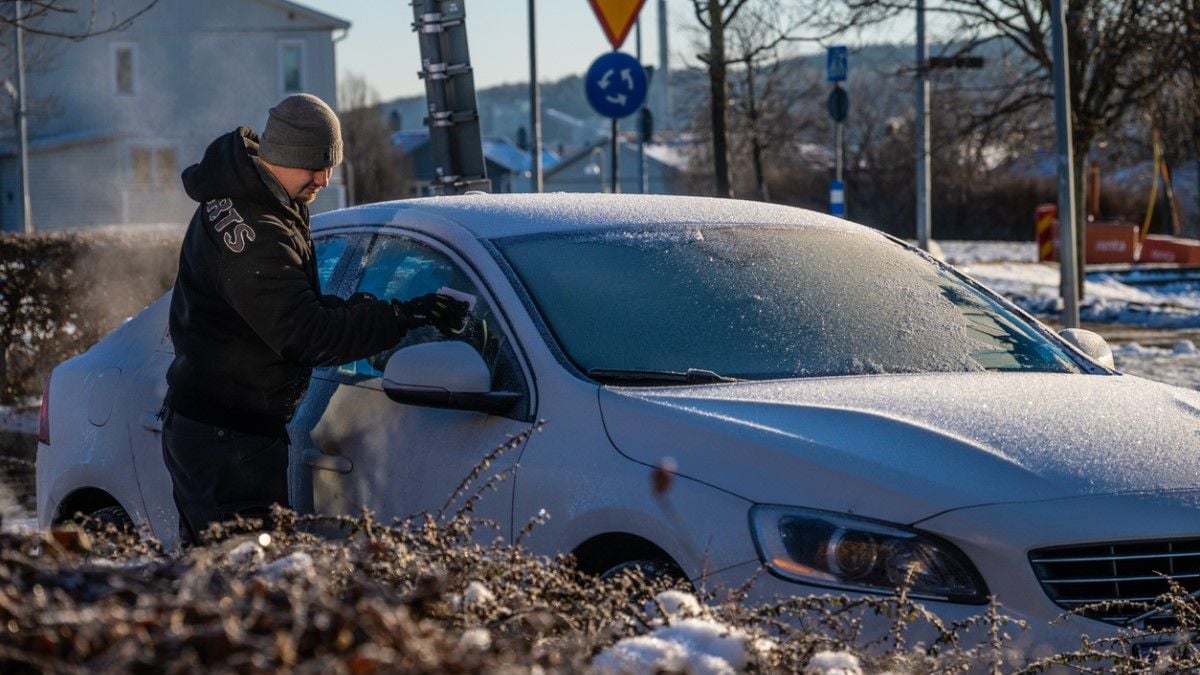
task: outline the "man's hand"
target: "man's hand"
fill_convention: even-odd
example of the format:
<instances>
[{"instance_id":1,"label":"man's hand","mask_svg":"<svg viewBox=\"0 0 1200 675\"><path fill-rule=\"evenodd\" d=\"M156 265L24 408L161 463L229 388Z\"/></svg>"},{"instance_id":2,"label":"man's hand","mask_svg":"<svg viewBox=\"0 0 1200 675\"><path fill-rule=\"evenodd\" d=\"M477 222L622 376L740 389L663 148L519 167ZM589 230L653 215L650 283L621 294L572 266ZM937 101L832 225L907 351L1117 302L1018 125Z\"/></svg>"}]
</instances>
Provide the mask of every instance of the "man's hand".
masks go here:
<instances>
[{"instance_id":1,"label":"man's hand","mask_svg":"<svg viewBox=\"0 0 1200 675\"><path fill-rule=\"evenodd\" d=\"M438 293L429 293L404 302L393 300L391 304L397 317L407 329L425 325L431 325L447 335L459 332L465 327L469 306L466 302Z\"/></svg>"},{"instance_id":2,"label":"man's hand","mask_svg":"<svg viewBox=\"0 0 1200 675\"><path fill-rule=\"evenodd\" d=\"M376 296L368 292L362 291L354 293L346 299L346 304L352 306L363 303L369 302L373 302L377 300Z\"/></svg>"}]
</instances>

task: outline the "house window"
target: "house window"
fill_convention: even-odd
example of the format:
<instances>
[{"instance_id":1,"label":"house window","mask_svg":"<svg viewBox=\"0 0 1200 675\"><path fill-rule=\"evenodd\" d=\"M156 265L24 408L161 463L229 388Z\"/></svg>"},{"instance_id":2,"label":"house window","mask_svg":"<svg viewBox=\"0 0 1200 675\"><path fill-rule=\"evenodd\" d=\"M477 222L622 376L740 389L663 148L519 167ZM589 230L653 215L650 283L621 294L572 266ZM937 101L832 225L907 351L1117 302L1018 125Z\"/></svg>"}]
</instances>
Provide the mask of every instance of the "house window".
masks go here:
<instances>
[{"instance_id":1,"label":"house window","mask_svg":"<svg viewBox=\"0 0 1200 675\"><path fill-rule=\"evenodd\" d=\"M151 187L153 182L152 157L151 151L146 148L134 148L131 150L132 176L134 185L143 189Z\"/></svg>"},{"instance_id":2,"label":"house window","mask_svg":"<svg viewBox=\"0 0 1200 675\"><path fill-rule=\"evenodd\" d=\"M178 183L179 179L177 165L177 151L173 148L159 148L155 154L155 168L156 184L161 187L169 187Z\"/></svg>"},{"instance_id":3,"label":"house window","mask_svg":"<svg viewBox=\"0 0 1200 675\"><path fill-rule=\"evenodd\" d=\"M304 42L292 40L286 40L279 43L280 84L282 93L287 94L302 92L304 88Z\"/></svg>"},{"instance_id":4,"label":"house window","mask_svg":"<svg viewBox=\"0 0 1200 675\"><path fill-rule=\"evenodd\" d=\"M175 187L179 181L177 173L177 151L173 148L132 147L130 151L131 182L136 190L158 190Z\"/></svg>"},{"instance_id":5,"label":"house window","mask_svg":"<svg viewBox=\"0 0 1200 675\"><path fill-rule=\"evenodd\" d=\"M113 44L114 84L115 92L120 95L132 95L136 93L137 63L135 46L131 44Z\"/></svg>"}]
</instances>

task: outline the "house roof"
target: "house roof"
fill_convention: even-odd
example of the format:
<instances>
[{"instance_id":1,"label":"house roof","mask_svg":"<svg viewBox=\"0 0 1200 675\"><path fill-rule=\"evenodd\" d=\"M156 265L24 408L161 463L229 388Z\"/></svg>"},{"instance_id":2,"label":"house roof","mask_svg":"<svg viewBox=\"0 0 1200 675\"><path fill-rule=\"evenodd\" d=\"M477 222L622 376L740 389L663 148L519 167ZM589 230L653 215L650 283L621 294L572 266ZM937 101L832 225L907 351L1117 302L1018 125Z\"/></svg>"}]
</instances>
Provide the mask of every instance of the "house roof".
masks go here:
<instances>
[{"instance_id":1,"label":"house roof","mask_svg":"<svg viewBox=\"0 0 1200 675\"><path fill-rule=\"evenodd\" d=\"M407 130L394 132L391 137L391 144L397 149L404 153L409 154L429 142L429 137L428 130Z\"/></svg>"},{"instance_id":2,"label":"house roof","mask_svg":"<svg viewBox=\"0 0 1200 675\"><path fill-rule=\"evenodd\" d=\"M48 136L31 137L28 141L29 152L39 152L50 151L72 146L115 141L123 138L125 134L102 130L91 129L83 131L69 132ZM16 156L19 150L16 140L10 138L0 142L0 157Z\"/></svg>"},{"instance_id":3,"label":"house roof","mask_svg":"<svg viewBox=\"0 0 1200 675\"><path fill-rule=\"evenodd\" d=\"M490 137L482 140L482 147L485 158L511 172L519 174L532 169L532 161L530 152L521 149L507 139ZM429 143L429 134L427 129L399 131L392 133L391 142L394 147L405 154L409 154ZM544 149L542 154L543 166L548 170L560 161L559 155Z\"/></svg>"},{"instance_id":4,"label":"house roof","mask_svg":"<svg viewBox=\"0 0 1200 675\"><path fill-rule=\"evenodd\" d=\"M647 159L674 170L682 171L687 167L688 161L684 150L676 144L648 143L644 145ZM594 140L574 153L561 159L554 167L546 171L546 176L550 177L581 161L590 161L593 151L598 148L608 148L611 140L607 137L602 137ZM622 151L637 152L637 144L623 137L618 136Z\"/></svg>"},{"instance_id":5,"label":"house roof","mask_svg":"<svg viewBox=\"0 0 1200 675\"><path fill-rule=\"evenodd\" d=\"M345 20L310 8L298 3L287 0L256 0L259 2L303 16L319 24L325 25L332 29L339 29L346 30L351 27L351 23Z\"/></svg>"},{"instance_id":6,"label":"house roof","mask_svg":"<svg viewBox=\"0 0 1200 675\"><path fill-rule=\"evenodd\" d=\"M511 171L519 173L532 170L532 155L530 151L523 150L505 138L489 138L483 139L483 149L485 157ZM551 168L559 162L559 157L553 152L543 149L542 156L542 165L547 169Z\"/></svg>"}]
</instances>

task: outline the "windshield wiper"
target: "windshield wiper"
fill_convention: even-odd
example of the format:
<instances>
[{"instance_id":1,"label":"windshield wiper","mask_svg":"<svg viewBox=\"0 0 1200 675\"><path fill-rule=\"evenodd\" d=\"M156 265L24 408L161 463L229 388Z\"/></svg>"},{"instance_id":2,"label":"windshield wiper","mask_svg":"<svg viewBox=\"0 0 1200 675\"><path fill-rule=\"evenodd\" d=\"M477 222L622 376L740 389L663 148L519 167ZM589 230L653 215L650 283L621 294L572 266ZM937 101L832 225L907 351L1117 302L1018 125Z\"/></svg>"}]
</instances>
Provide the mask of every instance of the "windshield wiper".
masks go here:
<instances>
[{"instance_id":1,"label":"windshield wiper","mask_svg":"<svg viewBox=\"0 0 1200 675\"><path fill-rule=\"evenodd\" d=\"M587 371L588 376L600 381L616 383L663 384L701 384L739 382L739 379L721 375L713 371L704 369L690 368L685 371L671 371L593 368Z\"/></svg>"}]
</instances>

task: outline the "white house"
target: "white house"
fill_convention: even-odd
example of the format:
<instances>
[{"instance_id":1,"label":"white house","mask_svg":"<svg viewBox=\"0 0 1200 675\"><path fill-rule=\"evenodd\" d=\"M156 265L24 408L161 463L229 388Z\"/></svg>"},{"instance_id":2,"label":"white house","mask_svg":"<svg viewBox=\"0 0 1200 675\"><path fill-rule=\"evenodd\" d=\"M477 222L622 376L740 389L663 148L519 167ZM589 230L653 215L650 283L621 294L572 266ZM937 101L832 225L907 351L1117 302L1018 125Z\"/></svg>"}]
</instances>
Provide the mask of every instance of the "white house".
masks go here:
<instances>
[{"instance_id":1,"label":"white house","mask_svg":"<svg viewBox=\"0 0 1200 675\"><path fill-rule=\"evenodd\" d=\"M311 92L334 106L336 93L334 42L351 24L287 0L161 0L124 31L101 35L78 42L29 36L28 45L43 50L44 66L28 74L31 213L38 230L74 229L116 224L186 223L195 207L183 191L179 176L184 167L199 161L210 140L243 124L261 132L269 108L289 93ZM17 144L10 128L0 132L0 230L19 230L22 222ZM344 205L345 192L338 176L312 207L315 212ZM109 0L100 2L101 10L122 12L146 3L142 0ZM85 19L86 13L48 17L55 27L68 27Z\"/></svg>"}]
</instances>

